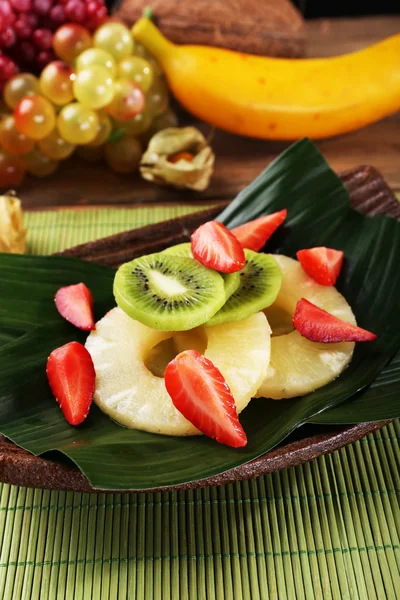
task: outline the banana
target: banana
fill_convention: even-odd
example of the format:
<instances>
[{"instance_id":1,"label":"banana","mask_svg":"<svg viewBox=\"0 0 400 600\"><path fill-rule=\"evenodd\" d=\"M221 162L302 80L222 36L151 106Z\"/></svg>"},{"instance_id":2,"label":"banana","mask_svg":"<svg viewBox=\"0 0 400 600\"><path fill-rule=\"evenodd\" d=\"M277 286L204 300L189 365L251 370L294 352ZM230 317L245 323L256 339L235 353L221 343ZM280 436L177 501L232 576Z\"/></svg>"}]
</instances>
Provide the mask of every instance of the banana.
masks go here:
<instances>
[{"instance_id":1,"label":"banana","mask_svg":"<svg viewBox=\"0 0 400 600\"><path fill-rule=\"evenodd\" d=\"M176 45L167 40L148 18L140 18L132 29L133 37L145 46L161 63L172 91L181 104L198 118L229 132L261 139L292 140L306 136L316 139L338 135L358 129L398 111L400 104L400 33L365 49L342 56L316 59L284 59L255 56L212 47L188 45Z\"/></svg>"}]
</instances>

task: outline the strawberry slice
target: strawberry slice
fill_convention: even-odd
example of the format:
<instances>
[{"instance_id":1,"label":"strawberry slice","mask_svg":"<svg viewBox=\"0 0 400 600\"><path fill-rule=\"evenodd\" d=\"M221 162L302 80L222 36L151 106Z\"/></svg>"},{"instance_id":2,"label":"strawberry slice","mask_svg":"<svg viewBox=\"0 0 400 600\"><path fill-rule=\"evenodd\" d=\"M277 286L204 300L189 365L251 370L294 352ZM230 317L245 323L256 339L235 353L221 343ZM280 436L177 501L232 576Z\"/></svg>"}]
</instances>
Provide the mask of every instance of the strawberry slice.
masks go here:
<instances>
[{"instance_id":1,"label":"strawberry slice","mask_svg":"<svg viewBox=\"0 0 400 600\"><path fill-rule=\"evenodd\" d=\"M255 219L233 229L231 231L239 241L243 248L249 249L258 252L277 229L284 221L287 216L287 210L285 209L278 212Z\"/></svg>"},{"instance_id":2,"label":"strawberry slice","mask_svg":"<svg viewBox=\"0 0 400 600\"><path fill-rule=\"evenodd\" d=\"M168 364L164 374L165 386L175 406L183 415L190 422L203 433L221 443L234 447L241 447L247 444L246 435L238 419L234 398L223 376L213 363L195 350L186 350L177 355L175 359Z\"/></svg>"},{"instance_id":3,"label":"strawberry slice","mask_svg":"<svg viewBox=\"0 0 400 600\"><path fill-rule=\"evenodd\" d=\"M344 321L334 316L303 298L297 303L293 321L294 327L301 335L309 340L316 342L330 343L345 342L368 342L377 339L377 335L350 323Z\"/></svg>"},{"instance_id":4,"label":"strawberry slice","mask_svg":"<svg viewBox=\"0 0 400 600\"><path fill-rule=\"evenodd\" d=\"M93 307L93 298L91 292L83 282L76 284L60 288L56 293L55 298L55 304L58 311L65 319L78 328L84 330L94 330L95 326L92 307Z\"/></svg>"},{"instance_id":5,"label":"strawberry slice","mask_svg":"<svg viewBox=\"0 0 400 600\"><path fill-rule=\"evenodd\" d=\"M95 370L91 356L86 348L78 342L74 341L52 351L47 361L46 372L51 389L67 421L72 425L79 425L87 417L95 389Z\"/></svg>"},{"instance_id":6,"label":"strawberry slice","mask_svg":"<svg viewBox=\"0 0 400 600\"><path fill-rule=\"evenodd\" d=\"M315 247L298 251L296 255L302 267L307 274L318 283L325 286L333 286L336 282L342 267L344 256L344 252L333 249L324 247Z\"/></svg>"},{"instance_id":7,"label":"strawberry slice","mask_svg":"<svg viewBox=\"0 0 400 600\"><path fill-rule=\"evenodd\" d=\"M192 234L191 241L191 247L194 258L207 267L223 273L229 273L238 271L244 267L245 263L245 257L243 249L240 243L234 235L221 223L217 221L211 221L202 225Z\"/></svg>"}]
</instances>

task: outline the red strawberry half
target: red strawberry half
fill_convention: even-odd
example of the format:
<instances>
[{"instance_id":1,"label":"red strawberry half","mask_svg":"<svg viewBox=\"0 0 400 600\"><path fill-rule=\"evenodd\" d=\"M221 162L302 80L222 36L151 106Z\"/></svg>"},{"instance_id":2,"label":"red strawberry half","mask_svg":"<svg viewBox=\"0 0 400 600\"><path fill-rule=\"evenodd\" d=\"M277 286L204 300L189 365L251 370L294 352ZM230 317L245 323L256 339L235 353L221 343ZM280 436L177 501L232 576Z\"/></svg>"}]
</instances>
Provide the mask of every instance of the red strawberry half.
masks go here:
<instances>
[{"instance_id":1,"label":"red strawberry half","mask_svg":"<svg viewBox=\"0 0 400 600\"><path fill-rule=\"evenodd\" d=\"M293 321L295 329L304 337L315 342L331 343L344 342L367 342L375 340L377 336L370 332L357 326L339 319L303 298L297 303Z\"/></svg>"},{"instance_id":2,"label":"red strawberry half","mask_svg":"<svg viewBox=\"0 0 400 600\"><path fill-rule=\"evenodd\" d=\"M296 255L302 267L307 274L319 284L327 286L333 286L336 282L342 267L344 256L344 252L324 247L315 247L298 251Z\"/></svg>"},{"instance_id":3,"label":"red strawberry half","mask_svg":"<svg viewBox=\"0 0 400 600\"><path fill-rule=\"evenodd\" d=\"M223 376L213 363L195 350L185 350L178 355L168 365L164 374L166 388L175 406L187 420L208 437L214 438L219 442L234 447L241 447L246 445L247 441L246 435L238 419L234 398Z\"/></svg>"},{"instance_id":4,"label":"red strawberry half","mask_svg":"<svg viewBox=\"0 0 400 600\"><path fill-rule=\"evenodd\" d=\"M51 389L67 421L72 425L79 425L87 417L95 389L95 370L91 356L86 348L79 343L74 341L52 351L47 361L46 372Z\"/></svg>"},{"instance_id":5,"label":"red strawberry half","mask_svg":"<svg viewBox=\"0 0 400 600\"><path fill-rule=\"evenodd\" d=\"M84 330L94 330L95 326L92 307L93 307L93 298L91 292L83 282L78 284L60 288L55 295L55 302L57 310L65 319L78 328Z\"/></svg>"},{"instance_id":6,"label":"red strawberry half","mask_svg":"<svg viewBox=\"0 0 400 600\"><path fill-rule=\"evenodd\" d=\"M283 223L287 216L287 210L285 209L278 212L258 218L233 229L231 231L239 241L243 248L249 249L258 252L281 224Z\"/></svg>"},{"instance_id":7,"label":"red strawberry half","mask_svg":"<svg viewBox=\"0 0 400 600\"><path fill-rule=\"evenodd\" d=\"M201 226L192 234L191 241L191 247L194 258L204 265L219 272L228 273L238 271L244 267L245 263L245 257L243 249L240 243L234 235L221 223L217 221L210 221Z\"/></svg>"}]
</instances>

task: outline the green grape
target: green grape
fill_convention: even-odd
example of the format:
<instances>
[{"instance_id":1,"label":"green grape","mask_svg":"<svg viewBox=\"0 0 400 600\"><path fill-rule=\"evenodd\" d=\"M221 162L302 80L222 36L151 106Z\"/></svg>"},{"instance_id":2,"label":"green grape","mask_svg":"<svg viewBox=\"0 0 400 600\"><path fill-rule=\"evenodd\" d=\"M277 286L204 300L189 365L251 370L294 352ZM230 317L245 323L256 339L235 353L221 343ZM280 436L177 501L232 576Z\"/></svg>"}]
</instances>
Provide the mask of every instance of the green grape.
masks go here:
<instances>
[{"instance_id":1,"label":"green grape","mask_svg":"<svg viewBox=\"0 0 400 600\"><path fill-rule=\"evenodd\" d=\"M117 79L114 84L114 97L110 104L107 107L108 113L114 118L121 121L128 121L138 114L143 111L145 104L145 98L141 88L132 82L125 78Z\"/></svg>"},{"instance_id":2,"label":"green grape","mask_svg":"<svg viewBox=\"0 0 400 600\"><path fill-rule=\"evenodd\" d=\"M58 116L57 121L57 127L60 134L67 142L76 145L87 144L93 141L98 133L99 121L98 114L79 103L75 102L63 107Z\"/></svg>"},{"instance_id":3,"label":"green grape","mask_svg":"<svg viewBox=\"0 0 400 600\"><path fill-rule=\"evenodd\" d=\"M97 146L95 147L87 145L88 146L79 146L77 149L77 154L82 158L87 161L92 162L96 162L102 160L104 157L104 146Z\"/></svg>"},{"instance_id":4,"label":"green grape","mask_svg":"<svg viewBox=\"0 0 400 600\"><path fill-rule=\"evenodd\" d=\"M162 78L157 78L150 89L147 93L146 98L146 105L150 114L155 117L163 113L167 110L169 99L168 89L165 80Z\"/></svg>"},{"instance_id":5,"label":"green grape","mask_svg":"<svg viewBox=\"0 0 400 600\"><path fill-rule=\"evenodd\" d=\"M100 66L94 65L83 70L78 73L73 84L73 88L76 99L88 108L96 110L107 106L112 100L114 96L114 85L113 80L106 69Z\"/></svg>"},{"instance_id":6,"label":"green grape","mask_svg":"<svg viewBox=\"0 0 400 600\"><path fill-rule=\"evenodd\" d=\"M108 72L111 77L115 78L117 70L116 64L114 59L112 55L108 52L99 48L90 48L78 56L76 63L76 71L79 72L95 65L105 68Z\"/></svg>"},{"instance_id":7,"label":"green grape","mask_svg":"<svg viewBox=\"0 0 400 600\"><path fill-rule=\"evenodd\" d=\"M56 120L56 116L54 106L44 96L35 95L26 97L19 102L14 111L14 116L16 128L27 137L36 140L42 139L48 136L55 126Z\"/></svg>"},{"instance_id":8,"label":"green grape","mask_svg":"<svg viewBox=\"0 0 400 600\"><path fill-rule=\"evenodd\" d=\"M41 91L50 101L56 105L61 106L70 102L74 99L73 82L75 78L75 73L71 66L62 61L53 61L46 66L42 72L40 78L40 83Z\"/></svg>"},{"instance_id":9,"label":"green grape","mask_svg":"<svg viewBox=\"0 0 400 600\"><path fill-rule=\"evenodd\" d=\"M92 46L92 38L90 33L87 29L76 23L66 23L58 28L54 34L52 43L55 54L61 59L67 63L71 63L83 52Z\"/></svg>"},{"instance_id":10,"label":"green grape","mask_svg":"<svg viewBox=\"0 0 400 600\"><path fill-rule=\"evenodd\" d=\"M110 135L112 130L112 126L111 119L105 114L101 114L103 115L98 114L99 120L99 125L97 134L95 138L88 146L95 147L103 145L108 139Z\"/></svg>"},{"instance_id":11,"label":"green grape","mask_svg":"<svg viewBox=\"0 0 400 600\"><path fill-rule=\"evenodd\" d=\"M43 139L38 142L38 146L40 150L43 154L49 158L56 160L62 160L67 158L74 152L75 146L66 141L63 137L61 137L57 130L53 130L53 132L47 137Z\"/></svg>"},{"instance_id":12,"label":"green grape","mask_svg":"<svg viewBox=\"0 0 400 600\"><path fill-rule=\"evenodd\" d=\"M153 55L141 44L139 42L135 42L135 45L133 54L136 56L144 59L150 63L153 69L154 77L162 76L162 69L160 65Z\"/></svg>"},{"instance_id":13,"label":"green grape","mask_svg":"<svg viewBox=\"0 0 400 600\"><path fill-rule=\"evenodd\" d=\"M108 164L115 172L122 173L130 173L135 171L139 165L142 153L141 143L133 137L126 137L124 136L113 142L108 142L105 146L105 157Z\"/></svg>"},{"instance_id":14,"label":"green grape","mask_svg":"<svg viewBox=\"0 0 400 600\"><path fill-rule=\"evenodd\" d=\"M128 28L121 23L113 22L108 22L103 25L95 32L94 39L94 46L110 53L117 61L132 54L134 45L131 34Z\"/></svg>"},{"instance_id":15,"label":"green grape","mask_svg":"<svg viewBox=\"0 0 400 600\"><path fill-rule=\"evenodd\" d=\"M126 78L138 84L144 92L147 92L151 87L154 78L152 65L146 60L140 57L130 56L120 61L118 65L118 76L122 78Z\"/></svg>"},{"instance_id":16,"label":"green grape","mask_svg":"<svg viewBox=\"0 0 400 600\"><path fill-rule=\"evenodd\" d=\"M24 164L19 156L11 155L0 149L0 190L8 190L6 189L19 186L22 182L25 175L25 168Z\"/></svg>"},{"instance_id":17,"label":"green grape","mask_svg":"<svg viewBox=\"0 0 400 600\"><path fill-rule=\"evenodd\" d=\"M127 136L136 136L140 135L150 128L152 121L151 116L146 109L144 111L138 114L132 119L128 121L124 121L114 120L114 124L116 129L122 129Z\"/></svg>"},{"instance_id":18,"label":"green grape","mask_svg":"<svg viewBox=\"0 0 400 600\"><path fill-rule=\"evenodd\" d=\"M178 120L176 114L169 108L167 111L161 114L154 118L152 124L151 128L155 133L161 130L171 127L178 127Z\"/></svg>"},{"instance_id":19,"label":"green grape","mask_svg":"<svg viewBox=\"0 0 400 600\"><path fill-rule=\"evenodd\" d=\"M7 81L3 93L5 103L12 109L14 109L22 98L29 96L40 94L40 89L39 80L33 75L29 73L22 73L16 75Z\"/></svg>"},{"instance_id":20,"label":"green grape","mask_svg":"<svg viewBox=\"0 0 400 600\"><path fill-rule=\"evenodd\" d=\"M37 177L46 177L54 173L57 168L59 163L55 160L45 155L36 147L33 151L23 157L26 169L29 173Z\"/></svg>"},{"instance_id":21,"label":"green grape","mask_svg":"<svg viewBox=\"0 0 400 600\"><path fill-rule=\"evenodd\" d=\"M0 143L4 149L12 154L23 155L34 149L35 142L17 130L14 119L12 115L7 115L0 120Z\"/></svg>"}]
</instances>

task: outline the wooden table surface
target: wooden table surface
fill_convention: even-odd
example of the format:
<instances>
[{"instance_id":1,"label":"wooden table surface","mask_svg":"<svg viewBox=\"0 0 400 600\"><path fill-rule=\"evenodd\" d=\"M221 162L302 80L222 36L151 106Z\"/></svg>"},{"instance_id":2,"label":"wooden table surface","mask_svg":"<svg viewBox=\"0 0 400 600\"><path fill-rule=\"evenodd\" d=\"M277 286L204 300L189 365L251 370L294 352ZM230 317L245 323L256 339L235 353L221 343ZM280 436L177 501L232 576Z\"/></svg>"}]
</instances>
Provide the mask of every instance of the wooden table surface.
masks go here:
<instances>
[{"instance_id":1,"label":"wooden table surface","mask_svg":"<svg viewBox=\"0 0 400 600\"><path fill-rule=\"evenodd\" d=\"M165 202L198 202L203 199L209 201L230 199L247 184L288 144L246 139L216 131L212 144L217 157L215 170L210 188L202 194L164 190L143 181L138 175L124 176L115 174L101 164L92 164L73 158L63 163L57 173L46 179L27 178L19 194L26 210L46 208L139 204ZM334 169L340 171L360 165L373 165L380 171L393 189L400 192L400 113L353 133L318 142L318 146ZM400 31L400 17L380 17L378 18L316 20L308 23L309 43L308 56L322 56L335 55L359 49ZM210 131L209 126L201 126L204 132Z\"/></svg>"}]
</instances>

